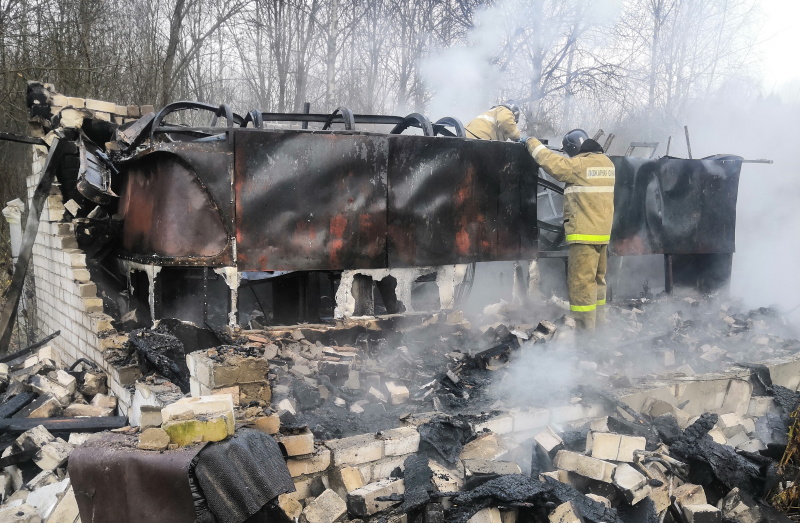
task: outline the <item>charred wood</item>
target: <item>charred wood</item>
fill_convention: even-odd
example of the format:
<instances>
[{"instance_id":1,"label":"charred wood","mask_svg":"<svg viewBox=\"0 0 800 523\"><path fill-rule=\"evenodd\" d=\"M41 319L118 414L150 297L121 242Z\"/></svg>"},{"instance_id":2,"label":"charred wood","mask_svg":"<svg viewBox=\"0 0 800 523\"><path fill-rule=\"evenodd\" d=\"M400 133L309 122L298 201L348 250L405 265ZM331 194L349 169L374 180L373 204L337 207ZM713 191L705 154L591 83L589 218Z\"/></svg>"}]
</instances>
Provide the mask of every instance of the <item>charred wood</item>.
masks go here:
<instances>
[{"instance_id":1,"label":"charred wood","mask_svg":"<svg viewBox=\"0 0 800 523\"><path fill-rule=\"evenodd\" d=\"M49 418L17 419L0 419L0 432L17 433L21 433L40 425L44 426L49 432L99 432L121 428L127 425L128 418L125 416L109 416L105 417L77 418Z\"/></svg>"}]
</instances>

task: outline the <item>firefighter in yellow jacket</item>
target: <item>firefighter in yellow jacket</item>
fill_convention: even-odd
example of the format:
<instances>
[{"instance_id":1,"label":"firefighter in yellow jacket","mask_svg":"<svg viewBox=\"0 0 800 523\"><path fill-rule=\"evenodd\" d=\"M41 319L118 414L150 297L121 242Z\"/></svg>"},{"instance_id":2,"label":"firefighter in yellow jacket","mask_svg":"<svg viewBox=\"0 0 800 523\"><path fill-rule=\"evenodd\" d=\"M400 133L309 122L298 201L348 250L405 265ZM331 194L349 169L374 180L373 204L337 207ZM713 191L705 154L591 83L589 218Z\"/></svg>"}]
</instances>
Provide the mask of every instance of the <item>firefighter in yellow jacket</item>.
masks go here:
<instances>
[{"instance_id":1,"label":"firefighter in yellow jacket","mask_svg":"<svg viewBox=\"0 0 800 523\"><path fill-rule=\"evenodd\" d=\"M476 139L505 141L509 139L516 141L520 138L520 132L517 126L519 120L520 110L519 106L514 100L509 100L500 105L492 107L490 110L479 115L469 122L466 127L466 137Z\"/></svg>"},{"instance_id":2,"label":"firefighter in yellow jacket","mask_svg":"<svg viewBox=\"0 0 800 523\"><path fill-rule=\"evenodd\" d=\"M615 167L599 144L580 129L575 129L564 136L562 145L569 158L548 150L538 139L530 138L525 141L528 150L538 165L554 178L565 183L564 196L564 224L568 249L568 292L571 312L579 328L590 330L605 322L607 249L611 233L614 210Z\"/></svg>"}]
</instances>

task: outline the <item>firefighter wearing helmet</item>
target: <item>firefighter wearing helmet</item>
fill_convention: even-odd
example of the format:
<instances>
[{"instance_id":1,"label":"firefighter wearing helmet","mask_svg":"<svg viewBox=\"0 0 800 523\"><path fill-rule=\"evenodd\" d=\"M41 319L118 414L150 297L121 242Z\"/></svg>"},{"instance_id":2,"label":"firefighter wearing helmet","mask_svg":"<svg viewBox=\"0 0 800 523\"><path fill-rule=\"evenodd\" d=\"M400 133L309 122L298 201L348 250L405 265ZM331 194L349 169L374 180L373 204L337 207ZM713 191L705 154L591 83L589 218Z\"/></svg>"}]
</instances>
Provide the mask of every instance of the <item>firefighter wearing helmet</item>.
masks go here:
<instances>
[{"instance_id":1,"label":"firefighter wearing helmet","mask_svg":"<svg viewBox=\"0 0 800 523\"><path fill-rule=\"evenodd\" d=\"M519 105L514 100L509 100L498 106L494 106L489 110L479 115L469 122L466 127L467 137L475 139L504 141L509 140L518 140L520 136L520 132L517 126L519 120L520 110Z\"/></svg>"},{"instance_id":2,"label":"firefighter wearing helmet","mask_svg":"<svg viewBox=\"0 0 800 523\"><path fill-rule=\"evenodd\" d=\"M615 168L599 144L579 128L565 134L562 143L566 157L547 149L537 138L523 138L528 150L538 165L554 178L565 183L563 216L568 250L568 292L571 312L579 328L590 330L605 322L607 248L610 240L614 209Z\"/></svg>"}]
</instances>

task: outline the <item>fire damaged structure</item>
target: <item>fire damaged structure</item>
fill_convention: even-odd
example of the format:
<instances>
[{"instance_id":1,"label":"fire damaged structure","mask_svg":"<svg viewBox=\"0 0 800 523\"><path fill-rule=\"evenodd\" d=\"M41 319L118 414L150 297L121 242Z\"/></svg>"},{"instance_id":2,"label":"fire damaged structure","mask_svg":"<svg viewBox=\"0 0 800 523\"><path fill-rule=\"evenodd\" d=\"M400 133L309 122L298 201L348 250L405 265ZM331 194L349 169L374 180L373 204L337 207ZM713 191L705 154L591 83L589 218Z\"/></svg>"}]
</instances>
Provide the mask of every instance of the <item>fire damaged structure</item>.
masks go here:
<instances>
[{"instance_id":1,"label":"fire damaged structure","mask_svg":"<svg viewBox=\"0 0 800 523\"><path fill-rule=\"evenodd\" d=\"M614 295L607 343L575 344L574 324L555 303L492 303L473 316L460 311L482 262L515 262L516 284L535 292L535 262L564 258L558 184L546 178L520 144L466 139L459 120L355 114L343 107L331 114L234 113L230 108L182 101L159 110L61 96L51 86L32 84L29 95L35 162L28 183L31 210L20 260L30 257L35 299L26 315L43 341L0 359L0 519L12 521L108 521L497 522L779 521L800 495L795 492L800 344L776 310L747 310L724 297L734 250L737 189L743 159L733 156L691 159L612 156L617 173L612 251L616 257L658 255L666 292L659 297ZM698 291L691 298L669 296L678 285Z\"/></svg>"},{"instance_id":2,"label":"fire damaged structure","mask_svg":"<svg viewBox=\"0 0 800 523\"><path fill-rule=\"evenodd\" d=\"M538 177L535 163L518 144L466 139L460 122L449 117L434 124L418 113L403 117L355 115L343 107L330 115L249 113L245 119L224 106L179 102L120 126L95 126L76 140L81 164L77 177L59 173L62 186L81 209L75 217L86 221L77 231L79 245L97 249L99 236L105 238L111 259L108 268L129 282L129 309L149 309L151 318L174 317L212 325L247 324L255 310L263 324L287 324L375 311L360 304L375 294L386 313L456 307L455 297L469 291L468 263L527 260L562 255L563 229L560 224L538 219L537 208L542 188L560 192L558 185ZM736 203L741 157L723 156L697 160L613 157L617 170L616 205L611 252L618 256L666 254L666 283L716 290L728 281L734 248ZM419 277L439 280L433 303L416 303L411 288ZM167 124L177 113L191 109L208 113L212 127ZM344 271L354 271L358 278L347 277L338 302L351 298L353 283L359 296L354 306L333 303ZM320 130L267 127L273 122L323 123ZM99 224L96 214L114 217ZM105 152L90 139L111 146ZM377 126L389 126L389 132L375 132ZM449 267L450 278L436 278ZM422 135L403 134L413 128Z\"/></svg>"}]
</instances>

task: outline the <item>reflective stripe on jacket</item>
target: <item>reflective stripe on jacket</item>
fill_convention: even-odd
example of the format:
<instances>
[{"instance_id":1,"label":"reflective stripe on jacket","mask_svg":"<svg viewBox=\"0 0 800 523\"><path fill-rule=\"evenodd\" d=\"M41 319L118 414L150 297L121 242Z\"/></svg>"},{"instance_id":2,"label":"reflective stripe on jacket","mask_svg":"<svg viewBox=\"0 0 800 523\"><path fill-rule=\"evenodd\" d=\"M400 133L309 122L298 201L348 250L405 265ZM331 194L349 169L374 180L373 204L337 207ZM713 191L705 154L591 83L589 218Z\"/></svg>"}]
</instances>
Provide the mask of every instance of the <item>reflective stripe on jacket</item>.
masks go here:
<instances>
[{"instance_id":1,"label":"reflective stripe on jacket","mask_svg":"<svg viewBox=\"0 0 800 523\"><path fill-rule=\"evenodd\" d=\"M508 108L501 106L493 108L486 112L479 115L467 124L466 129L466 137L476 139L507 141L507 139L516 140L520 137L520 132L517 127L513 114Z\"/></svg>"},{"instance_id":2,"label":"reflective stripe on jacket","mask_svg":"<svg viewBox=\"0 0 800 523\"><path fill-rule=\"evenodd\" d=\"M564 198L564 224L567 243L600 244L609 244L614 211L614 195L615 173L614 165L605 154L585 152L569 158L549 150L535 138L530 138L526 144L529 151L539 166L557 180L565 183Z\"/></svg>"}]
</instances>

